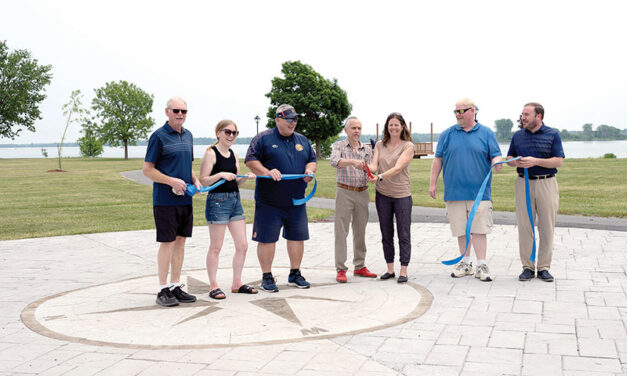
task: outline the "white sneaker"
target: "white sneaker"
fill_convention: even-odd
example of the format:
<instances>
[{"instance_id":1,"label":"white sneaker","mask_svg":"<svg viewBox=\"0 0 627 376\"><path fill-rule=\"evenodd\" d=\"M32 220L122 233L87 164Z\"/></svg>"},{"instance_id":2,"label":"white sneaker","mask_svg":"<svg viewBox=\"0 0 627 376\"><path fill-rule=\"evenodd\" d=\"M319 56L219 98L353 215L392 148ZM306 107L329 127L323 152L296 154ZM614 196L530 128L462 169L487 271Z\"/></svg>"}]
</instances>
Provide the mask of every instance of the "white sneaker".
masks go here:
<instances>
[{"instance_id":1,"label":"white sneaker","mask_svg":"<svg viewBox=\"0 0 627 376\"><path fill-rule=\"evenodd\" d=\"M483 264L479 266L478 265L475 275L475 277L481 280L482 281L492 281L492 278L488 267L487 264Z\"/></svg>"},{"instance_id":2,"label":"white sneaker","mask_svg":"<svg viewBox=\"0 0 627 376\"><path fill-rule=\"evenodd\" d=\"M458 278L473 274L473 269L472 262L468 263L461 261L456 267L451 274L451 277L456 278Z\"/></svg>"}]
</instances>

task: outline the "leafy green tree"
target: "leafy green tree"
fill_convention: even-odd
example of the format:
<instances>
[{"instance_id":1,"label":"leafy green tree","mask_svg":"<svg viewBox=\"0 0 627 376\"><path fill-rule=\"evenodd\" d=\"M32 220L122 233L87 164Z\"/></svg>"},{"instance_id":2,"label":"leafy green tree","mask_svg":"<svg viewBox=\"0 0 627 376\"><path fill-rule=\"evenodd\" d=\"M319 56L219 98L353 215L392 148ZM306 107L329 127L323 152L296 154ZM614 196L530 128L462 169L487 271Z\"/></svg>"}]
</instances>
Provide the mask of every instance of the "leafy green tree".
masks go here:
<instances>
[{"instance_id":1,"label":"leafy green tree","mask_svg":"<svg viewBox=\"0 0 627 376\"><path fill-rule=\"evenodd\" d=\"M512 136L512 130L513 124L512 120L508 119L500 119L495 121L496 130L496 134L498 141L509 141Z\"/></svg>"},{"instance_id":2,"label":"leafy green tree","mask_svg":"<svg viewBox=\"0 0 627 376\"><path fill-rule=\"evenodd\" d=\"M563 130L559 131L560 135L560 137L562 140L563 141L570 140L574 138L572 134L566 129L561 129Z\"/></svg>"},{"instance_id":3,"label":"leafy green tree","mask_svg":"<svg viewBox=\"0 0 627 376\"><path fill-rule=\"evenodd\" d=\"M83 108L81 99L82 97L80 90L75 90L71 93L69 102L63 105L63 114L67 118L65 127L60 143L58 147L58 169L62 171L62 149L65 136L68 128L71 123L77 121L79 116L87 115L89 111Z\"/></svg>"},{"instance_id":4,"label":"leafy green tree","mask_svg":"<svg viewBox=\"0 0 627 376\"><path fill-rule=\"evenodd\" d=\"M299 61L283 62L282 67L283 78L278 77L272 78L272 89L265 95L270 99L271 105L268 110L267 115L269 119L266 127L271 128L275 126L275 115L277 107L284 103L292 105L301 114L296 130L312 141L315 145L317 157L321 157L323 148L326 142L341 132L342 128L342 121L350 115L352 107L348 100L346 92L339 86L336 79L328 80L318 73L310 66Z\"/></svg>"},{"instance_id":5,"label":"leafy green tree","mask_svg":"<svg viewBox=\"0 0 627 376\"><path fill-rule=\"evenodd\" d=\"M594 137L598 139L603 139L607 140L609 139L616 140L620 140L624 138L620 133L620 129L607 125L603 124L598 126L594 132Z\"/></svg>"},{"instance_id":6,"label":"leafy green tree","mask_svg":"<svg viewBox=\"0 0 627 376\"><path fill-rule=\"evenodd\" d=\"M124 145L124 158L128 160L128 145L136 145L138 140L147 138L150 130L154 124L154 119L148 116L152 110L154 96L147 93L133 84L126 81L107 82L104 87L95 89L96 96L92 101L92 109L96 111L96 115L100 120L101 126L97 128L100 138L103 142L113 146Z\"/></svg>"},{"instance_id":7,"label":"leafy green tree","mask_svg":"<svg viewBox=\"0 0 627 376\"><path fill-rule=\"evenodd\" d=\"M583 127L582 140L587 141L588 141L592 140L593 136L592 124L591 123L587 123L583 125Z\"/></svg>"},{"instance_id":8,"label":"leafy green tree","mask_svg":"<svg viewBox=\"0 0 627 376\"><path fill-rule=\"evenodd\" d=\"M0 41L0 136L14 139L23 130L16 128L21 126L32 132L35 132L34 122L42 118L38 106L46 98L45 91L45 86L49 84L52 78L51 65L40 65L36 59L32 59L30 53L26 50L16 50L10 53L5 41Z\"/></svg>"},{"instance_id":9,"label":"leafy green tree","mask_svg":"<svg viewBox=\"0 0 627 376\"><path fill-rule=\"evenodd\" d=\"M331 137L321 142L321 149L320 154L316 155L320 158L326 158L330 157L332 150L332 144L336 141L340 139L340 135L336 135L336 136Z\"/></svg>"},{"instance_id":10,"label":"leafy green tree","mask_svg":"<svg viewBox=\"0 0 627 376\"><path fill-rule=\"evenodd\" d=\"M87 157L96 157L102 154L104 150L103 147L104 143L98 137L98 132L97 125L93 123L90 119L84 118L81 132L83 135L78 141L79 148L82 156Z\"/></svg>"}]
</instances>

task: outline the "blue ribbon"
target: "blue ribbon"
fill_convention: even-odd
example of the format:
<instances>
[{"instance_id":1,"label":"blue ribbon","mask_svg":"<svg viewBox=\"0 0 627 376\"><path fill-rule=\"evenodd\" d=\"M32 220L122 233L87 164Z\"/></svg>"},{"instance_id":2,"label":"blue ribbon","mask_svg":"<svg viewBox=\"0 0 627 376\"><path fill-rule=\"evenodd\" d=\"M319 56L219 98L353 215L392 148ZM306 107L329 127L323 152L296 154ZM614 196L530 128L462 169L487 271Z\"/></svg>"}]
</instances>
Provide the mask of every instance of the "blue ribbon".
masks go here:
<instances>
[{"instance_id":1,"label":"blue ribbon","mask_svg":"<svg viewBox=\"0 0 627 376\"><path fill-rule=\"evenodd\" d=\"M201 186L199 190L196 186L191 184L187 184L186 191L184 192L190 196L194 196L197 193L205 193L210 191L225 183L226 179L222 179L210 186Z\"/></svg>"},{"instance_id":2,"label":"blue ribbon","mask_svg":"<svg viewBox=\"0 0 627 376\"><path fill-rule=\"evenodd\" d=\"M317 187L317 180L313 174L283 174L280 180L293 180L302 178L307 177L314 177L314 185L313 189L310 194L305 197L301 199L293 199L293 205L298 206L304 204L312 198L315 194ZM188 184L185 193L189 195L189 196L193 196L197 193L201 193L208 192L216 188L222 184L227 180L222 179L210 186L204 186L198 189L192 184ZM272 176L256 176L256 178L261 178L272 179ZM246 177L246 175L236 175L236 177Z\"/></svg>"},{"instance_id":3,"label":"blue ribbon","mask_svg":"<svg viewBox=\"0 0 627 376\"><path fill-rule=\"evenodd\" d=\"M492 165L481 186L475 199L467 220L465 232L466 239L465 252L457 258L444 261L440 261L445 265L453 265L459 263L468 252L468 247L470 240L470 233L472 225L473 220L477 209L480 204L488 182L492 174L492 168L497 165L520 159L522 157L517 157L505 161L494 163L496 164ZM528 182L527 169L525 169L525 173L527 194L527 198L528 212L530 209L530 201L528 197ZM535 249L535 235L534 237L534 251ZM530 220L532 220L531 215L530 216Z\"/></svg>"},{"instance_id":4,"label":"blue ribbon","mask_svg":"<svg viewBox=\"0 0 627 376\"><path fill-rule=\"evenodd\" d=\"M293 205L298 206L304 204L311 199L314 195L316 191L317 187L317 180L313 174L282 174L281 180L293 180L302 178L307 177L314 177L314 186L310 194L305 197L301 199L293 199ZM257 176L257 178L263 178L272 179L272 176Z\"/></svg>"},{"instance_id":5,"label":"blue ribbon","mask_svg":"<svg viewBox=\"0 0 627 376\"><path fill-rule=\"evenodd\" d=\"M530 257L530 261L535 262L536 254L535 228L534 223L532 210L531 205L528 169L524 168L525 185L525 189L526 203L527 211L531 226L532 229L533 241L532 253Z\"/></svg>"}]
</instances>

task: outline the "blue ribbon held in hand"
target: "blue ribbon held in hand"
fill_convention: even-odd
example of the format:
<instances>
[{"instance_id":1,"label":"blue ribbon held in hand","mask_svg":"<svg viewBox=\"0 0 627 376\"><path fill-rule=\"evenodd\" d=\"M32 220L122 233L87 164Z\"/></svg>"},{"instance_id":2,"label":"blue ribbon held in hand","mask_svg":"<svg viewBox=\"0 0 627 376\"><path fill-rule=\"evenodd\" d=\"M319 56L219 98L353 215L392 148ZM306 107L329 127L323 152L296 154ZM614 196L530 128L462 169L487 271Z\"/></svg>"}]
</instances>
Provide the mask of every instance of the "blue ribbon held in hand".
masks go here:
<instances>
[{"instance_id":1,"label":"blue ribbon held in hand","mask_svg":"<svg viewBox=\"0 0 627 376\"><path fill-rule=\"evenodd\" d=\"M534 224L532 208L531 207L530 191L529 184L529 178L528 169L524 168L525 187L526 205L528 216L532 230L533 242L532 252L530 257L530 261L535 262L536 254L535 228Z\"/></svg>"},{"instance_id":2,"label":"blue ribbon held in hand","mask_svg":"<svg viewBox=\"0 0 627 376\"><path fill-rule=\"evenodd\" d=\"M293 199L293 205L298 206L304 204L312 198L315 194L317 187L317 181L314 174L283 174L280 180L293 180L302 178L307 177L312 177L314 180L314 185L313 189L310 194L305 197L301 199ZM204 186L198 189L192 184L188 184L185 193L189 195L189 196L193 196L197 193L201 193L208 192L216 188L222 184L227 180L222 179L210 186ZM261 178L272 179L272 176L256 176L256 178ZM236 177L248 177L245 175L236 175Z\"/></svg>"},{"instance_id":3,"label":"blue ribbon held in hand","mask_svg":"<svg viewBox=\"0 0 627 376\"><path fill-rule=\"evenodd\" d=\"M497 165L520 159L522 157L517 157L504 161L498 162L492 165L482 184L476 197L468 217L465 232L466 239L465 252L457 258L440 262L445 265L453 265L459 263L467 253L470 240L470 233L474 216L484 194L488 181L492 174L492 168ZM524 169L525 175L525 185L527 209L528 215L531 223L533 234L533 247L532 254L530 258L531 261L535 261L535 249L536 251L535 234L529 192L528 172L526 168Z\"/></svg>"}]
</instances>

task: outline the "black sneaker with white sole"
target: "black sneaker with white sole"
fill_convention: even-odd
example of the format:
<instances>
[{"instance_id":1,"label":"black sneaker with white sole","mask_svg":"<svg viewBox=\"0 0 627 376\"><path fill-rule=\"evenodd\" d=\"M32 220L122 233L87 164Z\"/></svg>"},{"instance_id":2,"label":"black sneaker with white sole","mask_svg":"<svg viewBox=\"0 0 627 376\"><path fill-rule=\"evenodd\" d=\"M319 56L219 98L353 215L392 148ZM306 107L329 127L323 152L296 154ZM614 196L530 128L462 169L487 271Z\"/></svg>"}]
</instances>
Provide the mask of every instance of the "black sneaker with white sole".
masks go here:
<instances>
[{"instance_id":1,"label":"black sneaker with white sole","mask_svg":"<svg viewBox=\"0 0 627 376\"><path fill-rule=\"evenodd\" d=\"M173 294L169 287L165 287L157 294L156 303L162 306L170 307L179 305L179 301L178 300Z\"/></svg>"},{"instance_id":2,"label":"black sneaker with white sole","mask_svg":"<svg viewBox=\"0 0 627 376\"><path fill-rule=\"evenodd\" d=\"M182 286L178 286L171 290L172 293L177 300L181 303L192 303L197 301L196 297L187 293L181 289L185 285L180 285Z\"/></svg>"}]
</instances>

